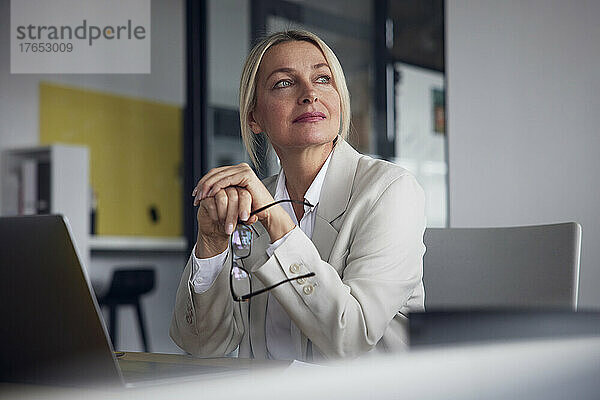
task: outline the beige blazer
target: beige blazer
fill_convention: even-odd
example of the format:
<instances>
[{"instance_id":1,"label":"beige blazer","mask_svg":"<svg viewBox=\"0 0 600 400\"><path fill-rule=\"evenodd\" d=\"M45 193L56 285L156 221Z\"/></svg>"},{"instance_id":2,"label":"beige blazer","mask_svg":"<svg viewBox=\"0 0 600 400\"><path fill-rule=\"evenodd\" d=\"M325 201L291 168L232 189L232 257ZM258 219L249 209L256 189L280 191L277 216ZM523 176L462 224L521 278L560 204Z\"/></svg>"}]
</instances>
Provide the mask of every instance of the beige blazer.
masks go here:
<instances>
[{"instance_id":1,"label":"beige blazer","mask_svg":"<svg viewBox=\"0 0 600 400\"><path fill-rule=\"evenodd\" d=\"M358 357L369 352L388 352L403 349L407 343L407 313L424 309L424 288L422 283L425 221L423 191L412 175L400 166L359 154L345 141L339 140L331 159L316 212L312 241L300 229L295 229L270 258L265 251L270 242L269 235L260 223L254 224L259 234L254 239L250 257L242 261L253 276L253 288L257 289L311 271L317 275L305 281L283 284L272 292L300 331L292 332L298 359L318 361L322 359ZM201 294L195 294L190 282L192 260L191 256L183 273L177 293L170 334L176 344L193 355L205 357L223 356L239 349L239 357L266 358L265 319L268 295L259 295L247 303L236 303L232 299L229 287L230 257L210 289ZM264 183L273 195L276 187L277 176L265 179Z\"/></svg>"}]
</instances>

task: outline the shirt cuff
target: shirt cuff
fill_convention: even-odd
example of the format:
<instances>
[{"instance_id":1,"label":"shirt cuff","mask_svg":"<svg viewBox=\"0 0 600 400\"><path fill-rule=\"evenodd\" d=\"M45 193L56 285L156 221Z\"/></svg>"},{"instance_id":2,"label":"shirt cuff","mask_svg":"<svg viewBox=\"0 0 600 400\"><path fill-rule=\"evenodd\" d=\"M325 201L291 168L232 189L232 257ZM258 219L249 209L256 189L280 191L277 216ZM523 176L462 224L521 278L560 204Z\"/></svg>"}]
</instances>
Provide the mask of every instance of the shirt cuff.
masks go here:
<instances>
[{"instance_id":1,"label":"shirt cuff","mask_svg":"<svg viewBox=\"0 0 600 400\"><path fill-rule=\"evenodd\" d=\"M193 247L192 252L193 263L192 266L192 273L190 277L190 283L193 289L196 294L201 294L207 291L214 282L221 271L223 267L228 254L229 248L228 248L223 252L213 257L202 259L195 257L195 250L196 246Z\"/></svg>"},{"instance_id":2,"label":"shirt cuff","mask_svg":"<svg viewBox=\"0 0 600 400\"><path fill-rule=\"evenodd\" d=\"M266 248L267 255L270 257L272 256L277 248L285 242L285 241L295 229L300 229L298 225L296 225L292 230L287 233L282 237L271 244Z\"/></svg>"}]
</instances>

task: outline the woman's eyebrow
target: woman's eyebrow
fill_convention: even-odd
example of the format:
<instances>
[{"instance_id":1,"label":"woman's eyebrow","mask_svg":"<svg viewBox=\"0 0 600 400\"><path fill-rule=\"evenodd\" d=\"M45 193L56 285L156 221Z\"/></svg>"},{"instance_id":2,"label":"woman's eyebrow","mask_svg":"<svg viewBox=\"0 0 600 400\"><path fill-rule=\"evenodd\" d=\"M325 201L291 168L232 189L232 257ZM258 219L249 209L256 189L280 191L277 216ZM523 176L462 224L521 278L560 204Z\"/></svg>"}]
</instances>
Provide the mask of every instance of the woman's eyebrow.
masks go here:
<instances>
[{"instance_id":1,"label":"woman's eyebrow","mask_svg":"<svg viewBox=\"0 0 600 400\"><path fill-rule=\"evenodd\" d=\"M266 80L267 80L273 75L279 72L287 73L291 73L297 71L293 68L289 67L282 67L274 70L267 76ZM329 70L329 65L326 63L319 63L314 65L313 64L313 69L318 69L323 67L327 67Z\"/></svg>"},{"instance_id":2,"label":"woman's eyebrow","mask_svg":"<svg viewBox=\"0 0 600 400\"><path fill-rule=\"evenodd\" d=\"M313 69L318 69L324 67L328 67L326 68L330 69L328 64L326 63L318 63L320 64L315 64L313 67Z\"/></svg>"},{"instance_id":3,"label":"woman's eyebrow","mask_svg":"<svg viewBox=\"0 0 600 400\"><path fill-rule=\"evenodd\" d=\"M290 73L295 71L295 69L287 67L281 67L283 68L278 68L274 70L267 76L266 80L268 80L270 77L279 72Z\"/></svg>"}]
</instances>

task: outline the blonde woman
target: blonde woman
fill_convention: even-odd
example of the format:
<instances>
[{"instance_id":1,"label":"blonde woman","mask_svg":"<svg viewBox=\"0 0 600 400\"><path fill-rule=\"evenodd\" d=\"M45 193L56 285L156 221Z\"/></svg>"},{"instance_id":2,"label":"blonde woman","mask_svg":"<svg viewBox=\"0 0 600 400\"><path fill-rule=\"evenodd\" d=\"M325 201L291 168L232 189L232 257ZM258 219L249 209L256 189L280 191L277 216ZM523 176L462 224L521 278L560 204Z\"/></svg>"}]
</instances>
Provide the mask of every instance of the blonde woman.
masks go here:
<instances>
[{"instance_id":1,"label":"blonde woman","mask_svg":"<svg viewBox=\"0 0 600 400\"><path fill-rule=\"evenodd\" d=\"M282 163L280 173L261 182L247 164L214 168L200 180L192 194L197 206L198 233L196 245L184 271L178 291L170 333L175 343L191 354L204 357L224 356L237 350L240 357L317 361L335 358L354 358L370 352L388 352L404 348L407 342L407 313L424 309L424 290L422 280L423 235L425 227L423 191L412 175L398 166L359 154L345 141L350 125L350 100L342 68L334 53L318 36L306 31L289 31L271 34L252 49L244 65L240 86L240 120L243 139L252 160L256 162L255 137L265 134Z\"/></svg>"}]
</instances>

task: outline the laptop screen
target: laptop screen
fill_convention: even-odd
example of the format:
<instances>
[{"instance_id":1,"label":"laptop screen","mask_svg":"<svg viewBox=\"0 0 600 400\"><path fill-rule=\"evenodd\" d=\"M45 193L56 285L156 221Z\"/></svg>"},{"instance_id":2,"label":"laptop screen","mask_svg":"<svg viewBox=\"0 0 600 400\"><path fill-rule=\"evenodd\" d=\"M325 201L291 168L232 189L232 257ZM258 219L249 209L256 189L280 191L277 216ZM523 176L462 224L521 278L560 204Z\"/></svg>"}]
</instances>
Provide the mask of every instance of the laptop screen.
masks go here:
<instances>
[{"instance_id":1,"label":"laptop screen","mask_svg":"<svg viewBox=\"0 0 600 400\"><path fill-rule=\"evenodd\" d=\"M0 325L0 380L6 382L80 385L122 383L122 379L95 300L73 245L67 223L61 215L0 217L0 317L2 321Z\"/></svg>"}]
</instances>

